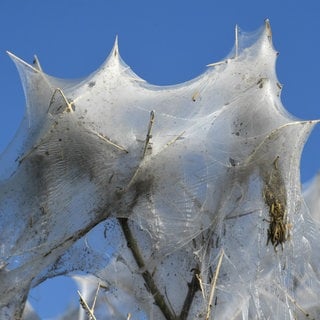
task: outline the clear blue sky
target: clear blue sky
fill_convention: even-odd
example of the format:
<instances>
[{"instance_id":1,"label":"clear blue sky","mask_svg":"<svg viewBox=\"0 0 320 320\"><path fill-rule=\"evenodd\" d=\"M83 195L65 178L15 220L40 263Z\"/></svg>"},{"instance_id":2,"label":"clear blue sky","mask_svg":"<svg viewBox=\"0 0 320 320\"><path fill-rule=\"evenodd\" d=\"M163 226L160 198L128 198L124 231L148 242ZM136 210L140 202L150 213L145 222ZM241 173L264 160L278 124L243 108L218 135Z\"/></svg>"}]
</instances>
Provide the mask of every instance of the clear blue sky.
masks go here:
<instances>
[{"instance_id":1,"label":"clear blue sky","mask_svg":"<svg viewBox=\"0 0 320 320\"><path fill-rule=\"evenodd\" d=\"M13 137L23 116L25 102L17 71L5 52L7 49L30 63L33 59L33 54L37 55L45 72L58 77L67 78L76 78L86 76L97 68L104 60L113 46L115 35L119 36L120 54L127 64L141 77L153 84L174 84L186 81L202 73L206 64L220 60L230 52L234 42L234 27L237 23L244 31L253 31L261 26L265 18L269 18L272 26L274 45L280 53L277 65L278 78L283 85L282 102L289 112L303 119L320 119L319 86L320 64L318 60L320 56L320 2L316 0L270 0L266 1L212 0L185 1L165 0L160 1L144 0L57 0L53 1L35 0L0 0L0 94L1 98L0 137L0 153ZM320 128L316 128L306 146L302 160L302 180L306 181L314 176L320 168ZM48 317L56 312L54 308L60 303L53 303L52 299L66 300L60 285L60 291L52 288L50 292L53 296L47 296L42 306L38 306L43 318ZM42 291L34 292L34 302L42 300Z\"/></svg>"}]
</instances>

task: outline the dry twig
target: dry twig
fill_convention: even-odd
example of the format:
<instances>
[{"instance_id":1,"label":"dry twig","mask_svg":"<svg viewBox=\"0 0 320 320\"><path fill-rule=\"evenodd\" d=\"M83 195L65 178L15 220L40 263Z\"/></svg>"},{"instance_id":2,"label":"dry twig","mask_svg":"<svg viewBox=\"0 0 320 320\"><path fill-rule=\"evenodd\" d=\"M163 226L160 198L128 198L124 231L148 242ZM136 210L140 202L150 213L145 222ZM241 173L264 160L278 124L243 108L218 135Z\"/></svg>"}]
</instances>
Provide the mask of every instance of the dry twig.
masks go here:
<instances>
[{"instance_id":1,"label":"dry twig","mask_svg":"<svg viewBox=\"0 0 320 320\"><path fill-rule=\"evenodd\" d=\"M223 248L222 251L221 251L217 266L214 276L212 279L211 283L211 287L209 299L208 303L206 316L205 320L209 320L210 318L211 313L212 309L212 303L215 291L217 281L221 266L224 253Z\"/></svg>"}]
</instances>

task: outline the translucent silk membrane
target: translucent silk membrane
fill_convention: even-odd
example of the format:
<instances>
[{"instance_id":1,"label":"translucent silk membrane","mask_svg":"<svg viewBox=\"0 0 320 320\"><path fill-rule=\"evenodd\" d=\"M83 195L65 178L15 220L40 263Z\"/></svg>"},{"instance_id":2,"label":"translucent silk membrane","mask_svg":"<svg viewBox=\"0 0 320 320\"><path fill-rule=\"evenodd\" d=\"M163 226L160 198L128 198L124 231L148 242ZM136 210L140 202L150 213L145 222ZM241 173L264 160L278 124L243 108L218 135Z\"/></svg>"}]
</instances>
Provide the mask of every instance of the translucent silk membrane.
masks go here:
<instances>
[{"instance_id":1,"label":"translucent silk membrane","mask_svg":"<svg viewBox=\"0 0 320 320\"><path fill-rule=\"evenodd\" d=\"M267 20L262 28L252 33L246 33L237 28L234 48L225 60L211 64L203 74L192 80L178 85L161 87L148 84L134 73L122 60L116 43L105 63L95 72L83 80L71 81L54 78L44 73L37 59L33 66L10 54L19 71L26 96L26 115L14 139L0 158L0 318L7 319L36 316L27 301L29 290L47 279L60 275L70 275L79 285L79 309L66 311L60 318L133 319L228 319L232 320L273 319L315 319L320 312L318 299L320 291L319 274L320 231L316 208L320 207L309 189L305 201L301 193L299 168L301 152L308 135L317 121L302 121L287 113L280 100L281 88L275 70L277 54L272 45L270 24Z\"/></svg>"}]
</instances>

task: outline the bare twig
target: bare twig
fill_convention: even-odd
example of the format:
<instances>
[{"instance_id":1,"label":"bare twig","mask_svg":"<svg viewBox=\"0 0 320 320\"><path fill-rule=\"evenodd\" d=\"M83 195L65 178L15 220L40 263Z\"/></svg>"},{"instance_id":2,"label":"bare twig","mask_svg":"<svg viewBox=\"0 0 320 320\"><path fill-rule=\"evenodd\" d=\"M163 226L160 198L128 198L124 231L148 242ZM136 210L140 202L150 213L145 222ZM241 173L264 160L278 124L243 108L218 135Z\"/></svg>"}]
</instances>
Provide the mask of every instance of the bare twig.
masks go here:
<instances>
[{"instance_id":1,"label":"bare twig","mask_svg":"<svg viewBox=\"0 0 320 320\"><path fill-rule=\"evenodd\" d=\"M286 296L297 308L305 317L311 320L315 320L315 318L311 318L309 313L300 305L298 303L286 290L282 288L279 284L275 283L276 285Z\"/></svg>"},{"instance_id":2,"label":"bare twig","mask_svg":"<svg viewBox=\"0 0 320 320\"><path fill-rule=\"evenodd\" d=\"M77 291L79 296L80 303L82 307L86 312L90 320L97 320L95 316L94 315L93 310L94 312L93 308L91 309L88 305L86 301L84 299L80 292L81 291Z\"/></svg>"},{"instance_id":3,"label":"bare twig","mask_svg":"<svg viewBox=\"0 0 320 320\"><path fill-rule=\"evenodd\" d=\"M238 57L239 44L238 37L238 31L239 33L238 25L236 25L235 28L235 57Z\"/></svg>"},{"instance_id":4,"label":"bare twig","mask_svg":"<svg viewBox=\"0 0 320 320\"><path fill-rule=\"evenodd\" d=\"M215 291L217 281L221 266L224 253L223 248L222 251L221 251L217 266L214 276L211 282L211 287L209 299L208 303L206 316L205 320L209 320L210 318L212 307L212 303Z\"/></svg>"},{"instance_id":5,"label":"bare twig","mask_svg":"<svg viewBox=\"0 0 320 320\"><path fill-rule=\"evenodd\" d=\"M182 310L180 315L179 320L186 320L188 317L190 308L192 304L194 297L196 293L200 288L199 281L199 276L200 272L198 268L194 268L196 269L193 269L193 276L191 282L189 283L188 284L189 289L183 305Z\"/></svg>"},{"instance_id":6,"label":"bare twig","mask_svg":"<svg viewBox=\"0 0 320 320\"><path fill-rule=\"evenodd\" d=\"M127 185L127 190L133 184L141 169L141 163L143 163L143 161L147 152L148 149L151 148L150 139L151 141L152 135L151 133L154 122L155 116L155 114L153 110L152 110L150 113L150 117L147 131L146 138L144 142L144 146L141 158L141 162L134 173L131 179Z\"/></svg>"},{"instance_id":7,"label":"bare twig","mask_svg":"<svg viewBox=\"0 0 320 320\"><path fill-rule=\"evenodd\" d=\"M202 296L204 300L205 299L205 295L203 283L201 277L201 275L200 274L196 274L197 279L199 283L200 289L200 291L202 292Z\"/></svg>"},{"instance_id":8,"label":"bare twig","mask_svg":"<svg viewBox=\"0 0 320 320\"><path fill-rule=\"evenodd\" d=\"M168 142L164 147L164 149L168 147L177 141L185 132L184 130L183 132L182 132L177 136L173 139Z\"/></svg>"},{"instance_id":9,"label":"bare twig","mask_svg":"<svg viewBox=\"0 0 320 320\"><path fill-rule=\"evenodd\" d=\"M94 310L96 302L100 287L100 283L98 283L98 285L95 295L91 310L92 310L93 313L94 311Z\"/></svg>"},{"instance_id":10,"label":"bare twig","mask_svg":"<svg viewBox=\"0 0 320 320\"><path fill-rule=\"evenodd\" d=\"M65 108L61 108L61 112L67 111L68 112L73 112L73 102L69 102L61 88L56 88L53 93L51 97L48 109L48 112L50 112L50 108L54 101L55 95L60 94L65 104ZM19 157L19 164L20 164L27 158L36 150L37 150L40 145L46 140L51 132L51 129L56 128L54 127L58 124L54 123L48 131L40 141L35 145L26 153ZM37 64L39 60L35 60ZM35 59L37 59L36 56ZM57 108L60 109L60 108L61 107Z\"/></svg>"},{"instance_id":11,"label":"bare twig","mask_svg":"<svg viewBox=\"0 0 320 320\"><path fill-rule=\"evenodd\" d=\"M73 101L70 102L65 95L62 89L60 88L56 88L53 93L50 101L48 111L49 111L51 106L54 102L54 101L56 94L60 94L60 95L63 99L66 105L66 108L61 110L69 112L71 113L74 112L74 105Z\"/></svg>"},{"instance_id":12,"label":"bare twig","mask_svg":"<svg viewBox=\"0 0 320 320\"><path fill-rule=\"evenodd\" d=\"M254 211L245 212L247 213L238 214L234 216L228 216L224 219L227 220L234 219L243 217L254 213L258 211L256 210L252 210Z\"/></svg>"},{"instance_id":13,"label":"bare twig","mask_svg":"<svg viewBox=\"0 0 320 320\"><path fill-rule=\"evenodd\" d=\"M117 218L124 234L129 249L130 249L137 264L140 269L145 271L142 272L142 276L148 289L153 296L155 303L159 308L163 314L166 320L177 320L177 318L173 311L169 308L165 301L164 296L160 292L152 276L148 270L146 270L144 260L141 254L137 243L133 235L129 226L127 218Z\"/></svg>"},{"instance_id":14,"label":"bare twig","mask_svg":"<svg viewBox=\"0 0 320 320\"><path fill-rule=\"evenodd\" d=\"M229 62L229 59L225 60L212 63L205 65L208 67L214 67L219 65L226 64Z\"/></svg>"},{"instance_id":15,"label":"bare twig","mask_svg":"<svg viewBox=\"0 0 320 320\"><path fill-rule=\"evenodd\" d=\"M107 143L119 150L122 151L126 152L124 153L129 153L128 150L127 150L123 147L119 145L114 142L113 143L110 139L103 135L91 129L85 128L89 130L89 132L90 132L95 135L102 140Z\"/></svg>"},{"instance_id":16,"label":"bare twig","mask_svg":"<svg viewBox=\"0 0 320 320\"><path fill-rule=\"evenodd\" d=\"M146 153L146 152L150 146L149 143L152 137L151 131L154 123L155 114L154 111L151 111L150 114L150 118L149 122L148 129L146 137L145 144L143 152L143 159L145 155Z\"/></svg>"},{"instance_id":17,"label":"bare twig","mask_svg":"<svg viewBox=\"0 0 320 320\"><path fill-rule=\"evenodd\" d=\"M34 67L40 71L41 72L42 72L42 68L38 58L36 55L34 55L33 66Z\"/></svg>"}]
</instances>

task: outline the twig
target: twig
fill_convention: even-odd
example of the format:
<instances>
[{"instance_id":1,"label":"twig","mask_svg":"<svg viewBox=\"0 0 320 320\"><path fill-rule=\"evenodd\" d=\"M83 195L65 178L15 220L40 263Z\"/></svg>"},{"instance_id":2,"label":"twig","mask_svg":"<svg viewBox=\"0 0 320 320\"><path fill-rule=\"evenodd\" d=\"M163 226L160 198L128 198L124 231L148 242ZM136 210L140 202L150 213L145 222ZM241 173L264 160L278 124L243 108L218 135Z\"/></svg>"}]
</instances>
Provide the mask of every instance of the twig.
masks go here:
<instances>
[{"instance_id":1,"label":"twig","mask_svg":"<svg viewBox=\"0 0 320 320\"><path fill-rule=\"evenodd\" d=\"M66 111L71 113L74 112L74 108L72 107L74 103L73 102L73 101L70 102L65 95L62 89L60 88L56 88L53 93L50 101L49 104L48 112L50 112L50 108L54 101L54 99L57 93L59 93L63 99L66 105L66 107L63 111L67 110ZM59 108L60 110L60 107Z\"/></svg>"},{"instance_id":2,"label":"twig","mask_svg":"<svg viewBox=\"0 0 320 320\"><path fill-rule=\"evenodd\" d=\"M98 294L100 287L100 283L98 283L98 285L95 295L91 310L92 310L93 313L94 311L94 310Z\"/></svg>"},{"instance_id":3,"label":"twig","mask_svg":"<svg viewBox=\"0 0 320 320\"><path fill-rule=\"evenodd\" d=\"M86 312L90 320L97 320L95 316L94 317L93 309L90 309L90 308L87 303L84 299L80 292L81 291L77 291L80 298L80 303L82 307Z\"/></svg>"},{"instance_id":4,"label":"twig","mask_svg":"<svg viewBox=\"0 0 320 320\"><path fill-rule=\"evenodd\" d=\"M58 93L60 94L64 101L67 107L65 110L70 113L74 111L73 104L74 106L74 102L73 101L69 102L69 101L62 90L63 89L57 88L56 88L51 98L49 105L49 111L54 99L55 95ZM123 151L127 153L129 152L123 147L115 143L108 138L106 136L99 133L92 129L88 128L86 128L88 131L95 135L102 140L107 143L111 145L119 150Z\"/></svg>"},{"instance_id":5,"label":"twig","mask_svg":"<svg viewBox=\"0 0 320 320\"><path fill-rule=\"evenodd\" d=\"M206 316L205 320L209 320L210 318L212 307L212 303L215 291L217 281L221 266L224 253L223 248L222 251L221 251L217 266L214 276L211 282L211 287L209 299L208 303Z\"/></svg>"},{"instance_id":6,"label":"twig","mask_svg":"<svg viewBox=\"0 0 320 320\"><path fill-rule=\"evenodd\" d=\"M130 189L128 188L133 184L141 169L141 164L145 157L147 151L150 146L150 144L149 144L152 137L152 135L151 133L154 122L155 114L153 110L150 113L150 117L147 131L146 138L144 142L144 146L141 159L141 163L138 166L132 177L127 185L126 189Z\"/></svg>"},{"instance_id":7,"label":"twig","mask_svg":"<svg viewBox=\"0 0 320 320\"><path fill-rule=\"evenodd\" d=\"M50 100L48 110L48 112L50 112L50 108L54 101L54 99L57 93L59 93L64 101L66 105L66 108L62 110L64 111L67 110L67 112L73 112L73 107L72 109L73 102L69 102L62 90L60 88L56 88L53 93ZM52 128L55 128L56 124L55 122L51 127L50 129L45 135L39 142L39 143L35 145L26 153L19 157L19 164L20 164L33 153L33 151L37 150L40 145L45 141L50 133ZM35 55L36 63L38 61Z\"/></svg>"},{"instance_id":8,"label":"twig","mask_svg":"<svg viewBox=\"0 0 320 320\"><path fill-rule=\"evenodd\" d=\"M238 25L236 25L235 28L235 57L238 57L239 41L238 43L238 30L239 32L238 27Z\"/></svg>"},{"instance_id":9,"label":"twig","mask_svg":"<svg viewBox=\"0 0 320 320\"><path fill-rule=\"evenodd\" d=\"M155 114L153 110L150 113L150 118L149 122L148 129L146 137L145 144L143 152L143 159L149 146L150 138L151 140L152 136L151 132L154 122Z\"/></svg>"},{"instance_id":10,"label":"twig","mask_svg":"<svg viewBox=\"0 0 320 320\"><path fill-rule=\"evenodd\" d=\"M34 55L33 66L41 72L42 72L42 68L38 58L36 55Z\"/></svg>"},{"instance_id":11,"label":"twig","mask_svg":"<svg viewBox=\"0 0 320 320\"><path fill-rule=\"evenodd\" d=\"M258 211L256 210L254 210L252 211L240 214L233 216L228 216L224 219L227 220L234 219L249 215L254 213Z\"/></svg>"},{"instance_id":12,"label":"twig","mask_svg":"<svg viewBox=\"0 0 320 320\"><path fill-rule=\"evenodd\" d=\"M279 284L275 283L276 285L287 297L297 308L306 318L308 318L311 320L315 320L315 318L309 318L310 317L310 314L301 306L298 303L286 290L282 288Z\"/></svg>"},{"instance_id":13,"label":"twig","mask_svg":"<svg viewBox=\"0 0 320 320\"><path fill-rule=\"evenodd\" d=\"M130 152L123 147L111 141L110 139L103 135L91 129L87 128L86 129L90 132L95 135L102 140L107 143L111 145L117 149L121 151L125 151L123 152L128 153Z\"/></svg>"},{"instance_id":14,"label":"twig","mask_svg":"<svg viewBox=\"0 0 320 320\"><path fill-rule=\"evenodd\" d=\"M183 132L182 132L177 136L166 144L164 147L164 149L168 147L177 141L185 132L184 130Z\"/></svg>"},{"instance_id":15,"label":"twig","mask_svg":"<svg viewBox=\"0 0 320 320\"><path fill-rule=\"evenodd\" d=\"M205 295L203 283L201 278L200 274L196 274L197 279L199 283L200 291L202 292L202 296L205 301Z\"/></svg>"},{"instance_id":16,"label":"twig","mask_svg":"<svg viewBox=\"0 0 320 320\"><path fill-rule=\"evenodd\" d=\"M164 297L160 292L152 276L148 270L145 270L145 265L144 260L141 254L136 241L133 235L129 226L127 218L117 218L124 234L129 249L130 249L137 264L140 269L145 271L142 272L142 276L144 280L147 287L153 296L155 303L159 308L163 314L166 320L178 320L174 313L167 305L165 301Z\"/></svg>"},{"instance_id":17,"label":"twig","mask_svg":"<svg viewBox=\"0 0 320 320\"><path fill-rule=\"evenodd\" d=\"M193 269L193 276L191 282L189 283L188 284L189 289L183 305L182 310L180 315L179 320L186 320L188 317L189 311L193 301L194 297L196 293L200 288L199 281L199 276L200 272L198 268L194 268L196 269Z\"/></svg>"},{"instance_id":18,"label":"twig","mask_svg":"<svg viewBox=\"0 0 320 320\"><path fill-rule=\"evenodd\" d=\"M212 63L205 65L208 67L214 67L219 65L226 64L229 62L229 59L225 60Z\"/></svg>"}]
</instances>

